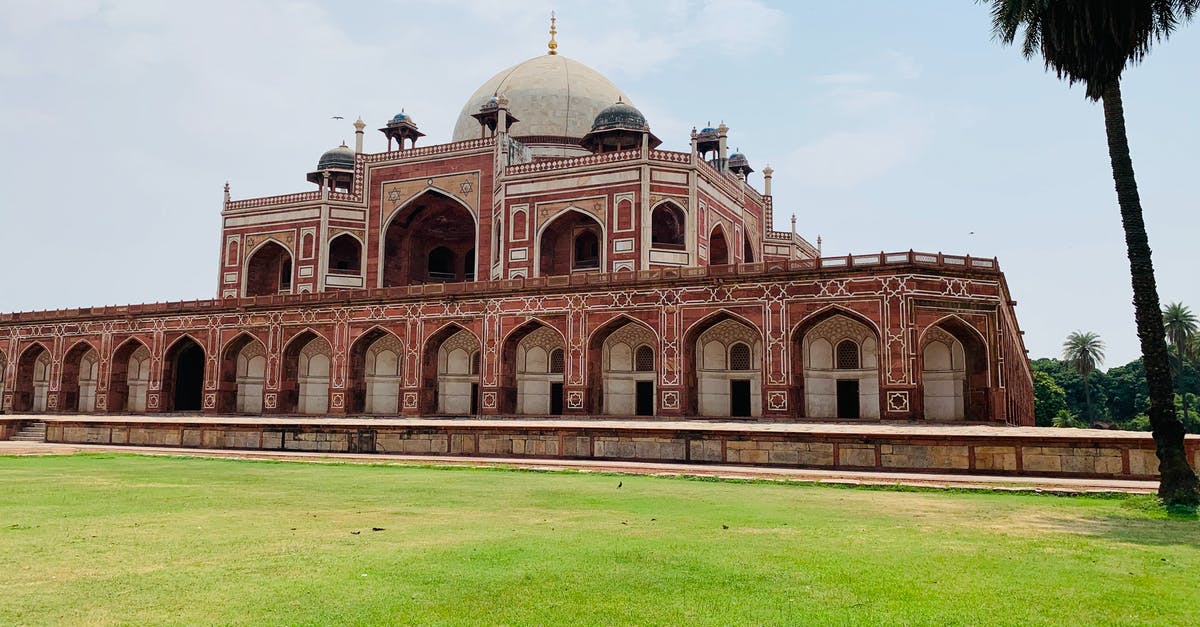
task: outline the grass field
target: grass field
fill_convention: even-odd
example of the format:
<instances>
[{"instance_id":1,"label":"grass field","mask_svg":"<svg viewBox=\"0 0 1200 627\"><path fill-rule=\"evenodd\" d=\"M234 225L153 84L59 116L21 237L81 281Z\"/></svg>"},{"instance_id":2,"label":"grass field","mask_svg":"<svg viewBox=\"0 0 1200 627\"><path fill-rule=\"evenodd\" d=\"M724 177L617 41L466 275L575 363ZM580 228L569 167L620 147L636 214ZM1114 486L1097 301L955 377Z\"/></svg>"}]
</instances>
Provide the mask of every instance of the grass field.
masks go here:
<instances>
[{"instance_id":1,"label":"grass field","mask_svg":"<svg viewBox=\"0 0 1200 627\"><path fill-rule=\"evenodd\" d=\"M361 624L365 623L662 624L1200 624L1200 525L1190 516L1166 516L1148 497L1086 498L980 493L913 492L591 474L258 462L103 455L0 458L0 623Z\"/></svg>"}]
</instances>

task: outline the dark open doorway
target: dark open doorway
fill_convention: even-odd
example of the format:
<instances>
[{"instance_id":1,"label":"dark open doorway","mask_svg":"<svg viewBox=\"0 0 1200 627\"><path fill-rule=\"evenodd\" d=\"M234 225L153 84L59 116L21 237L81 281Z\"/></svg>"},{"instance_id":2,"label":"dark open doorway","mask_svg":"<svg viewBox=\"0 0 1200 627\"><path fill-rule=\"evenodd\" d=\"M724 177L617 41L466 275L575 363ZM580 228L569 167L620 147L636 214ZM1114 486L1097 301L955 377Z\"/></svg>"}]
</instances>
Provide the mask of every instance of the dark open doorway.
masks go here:
<instances>
[{"instance_id":1,"label":"dark open doorway","mask_svg":"<svg viewBox=\"0 0 1200 627\"><path fill-rule=\"evenodd\" d=\"M196 411L201 409L202 403L205 361L204 351L197 344L192 343L180 351L176 359L174 370L174 398L173 411Z\"/></svg>"},{"instance_id":2,"label":"dark open doorway","mask_svg":"<svg viewBox=\"0 0 1200 627\"><path fill-rule=\"evenodd\" d=\"M563 412L563 383L559 382L552 382L550 385L550 409L549 413L552 415L561 415Z\"/></svg>"},{"instance_id":3,"label":"dark open doorway","mask_svg":"<svg viewBox=\"0 0 1200 627\"><path fill-rule=\"evenodd\" d=\"M730 416L737 417L747 417L751 416L751 388L749 380L730 380Z\"/></svg>"},{"instance_id":4,"label":"dark open doorway","mask_svg":"<svg viewBox=\"0 0 1200 627\"><path fill-rule=\"evenodd\" d=\"M636 381L636 415L643 416L652 416L654 413L654 383L651 381Z\"/></svg>"},{"instance_id":5,"label":"dark open doorway","mask_svg":"<svg viewBox=\"0 0 1200 627\"><path fill-rule=\"evenodd\" d=\"M840 380L836 382L837 402L837 416L840 418L852 418L856 419L860 417L859 408L859 381L855 380Z\"/></svg>"}]
</instances>

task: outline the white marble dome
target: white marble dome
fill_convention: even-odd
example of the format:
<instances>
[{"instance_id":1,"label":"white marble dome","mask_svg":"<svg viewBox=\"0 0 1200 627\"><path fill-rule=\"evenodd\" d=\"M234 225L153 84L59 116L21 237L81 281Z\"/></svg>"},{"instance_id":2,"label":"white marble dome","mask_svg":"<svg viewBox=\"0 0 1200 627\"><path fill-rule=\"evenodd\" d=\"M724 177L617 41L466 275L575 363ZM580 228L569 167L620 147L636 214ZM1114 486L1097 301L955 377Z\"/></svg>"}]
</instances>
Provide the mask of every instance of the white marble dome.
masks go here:
<instances>
[{"instance_id":1,"label":"white marble dome","mask_svg":"<svg viewBox=\"0 0 1200 627\"><path fill-rule=\"evenodd\" d=\"M561 55L542 55L503 70L484 83L468 100L460 113L453 134L453 141L476 139L481 136L480 124L472 115L493 96L502 95L508 99L510 113L520 121L512 127L512 135L517 138L536 136L552 136L582 139L591 129L597 114L619 100L629 103L629 98L612 82L591 68Z\"/></svg>"}]
</instances>

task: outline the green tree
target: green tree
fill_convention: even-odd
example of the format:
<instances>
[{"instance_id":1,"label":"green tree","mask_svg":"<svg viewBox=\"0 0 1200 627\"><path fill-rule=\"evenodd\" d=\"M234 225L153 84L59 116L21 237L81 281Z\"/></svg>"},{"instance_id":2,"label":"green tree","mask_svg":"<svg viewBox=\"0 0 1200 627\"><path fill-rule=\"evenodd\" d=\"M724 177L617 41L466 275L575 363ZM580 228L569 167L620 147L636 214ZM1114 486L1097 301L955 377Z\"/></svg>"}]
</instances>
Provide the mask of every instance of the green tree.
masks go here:
<instances>
[{"instance_id":1,"label":"green tree","mask_svg":"<svg viewBox=\"0 0 1200 627\"><path fill-rule=\"evenodd\" d=\"M1190 309L1181 303L1169 303L1163 310L1163 320L1166 337L1175 354L1176 366L1174 370L1175 382L1175 389L1183 399L1182 408L1183 417L1182 421L1185 425L1189 422L1188 413L1188 401L1186 391L1182 384L1185 371L1185 365L1192 357L1190 353L1200 322Z\"/></svg>"},{"instance_id":2,"label":"green tree","mask_svg":"<svg viewBox=\"0 0 1200 627\"><path fill-rule=\"evenodd\" d=\"M1097 334L1090 332L1082 332L1076 331L1068 335L1063 345L1063 359L1082 377L1089 422L1095 423L1095 416L1089 381L1091 375L1104 359L1104 344Z\"/></svg>"},{"instance_id":3,"label":"green tree","mask_svg":"<svg viewBox=\"0 0 1200 627\"><path fill-rule=\"evenodd\" d=\"M1142 61L1154 43L1164 40L1180 23L1190 20L1200 7L1200 0L990 0L994 34L1005 45L1012 44L1023 30L1021 50L1026 59L1040 54L1046 66L1070 84L1083 83L1087 99L1102 101L1110 160L1126 242L1134 297L1135 317L1151 399L1149 414L1160 465L1159 495L1167 504L1200 504L1200 482L1188 462L1184 445L1184 428L1173 411L1173 391L1152 259L1126 134L1120 79L1127 65Z\"/></svg>"},{"instance_id":4,"label":"green tree","mask_svg":"<svg viewBox=\"0 0 1200 627\"><path fill-rule=\"evenodd\" d=\"M1035 425L1040 426L1052 426L1053 419L1061 411L1067 411L1066 393L1049 373L1039 370L1033 370L1033 385L1035 400Z\"/></svg>"}]
</instances>

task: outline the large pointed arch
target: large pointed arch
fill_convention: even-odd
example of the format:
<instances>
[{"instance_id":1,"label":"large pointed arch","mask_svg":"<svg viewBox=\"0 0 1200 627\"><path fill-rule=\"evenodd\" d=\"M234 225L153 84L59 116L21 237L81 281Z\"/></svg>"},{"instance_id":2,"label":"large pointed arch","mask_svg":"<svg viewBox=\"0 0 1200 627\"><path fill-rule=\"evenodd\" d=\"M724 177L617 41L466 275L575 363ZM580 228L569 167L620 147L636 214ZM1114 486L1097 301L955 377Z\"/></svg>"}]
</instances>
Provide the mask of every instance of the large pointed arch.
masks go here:
<instances>
[{"instance_id":1,"label":"large pointed arch","mask_svg":"<svg viewBox=\"0 0 1200 627\"><path fill-rule=\"evenodd\" d=\"M585 406L590 414L631 415L653 415L657 406L657 379L660 363L658 357L661 338L655 329L644 321L623 312L610 318L590 333L587 342L587 395ZM642 333L635 346L630 346L630 367L623 372L618 381L605 375L611 371L611 351L606 351L605 346L609 339L631 326ZM648 344L653 352L653 367L648 371L637 371L632 364L638 350L643 344ZM649 382L649 393L651 397L650 414L638 411L645 401L638 396L646 393L645 386ZM618 403L612 402L617 395L621 396ZM614 409L616 405L620 405L621 410Z\"/></svg>"},{"instance_id":2,"label":"large pointed arch","mask_svg":"<svg viewBox=\"0 0 1200 627\"><path fill-rule=\"evenodd\" d=\"M994 418L991 403L992 372L990 366L989 345L983 334L973 325L958 315L948 314L923 329L918 340L917 353L921 387L920 414L928 420L990 420ZM949 364L931 364L930 343L935 342L947 345Z\"/></svg>"},{"instance_id":3,"label":"large pointed arch","mask_svg":"<svg viewBox=\"0 0 1200 627\"><path fill-rule=\"evenodd\" d=\"M452 194L436 187L429 187L406 201L392 213L381 227L378 252L378 287L402 286L416 283L458 281L466 280L466 273L455 273L455 278L431 277L428 271L428 255L435 247L443 246L452 251L458 260L479 249L479 217L470 206ZM475 254L476 262L489 257ZM483 276L476 267L473 276ZM463 220L464 211L470 220Z\"/></svg>"},{"instance_id":4,"label":"large pointed arch","mask_svg":"<svg viewBox=\"0 0 1200 627\"><path fill-rule=\"evenodd\" d=\"M263 389L265 384L266 342L249 331L242 331L227 341L222 347L218 378L218 411L224 413L261 413L262 407Z\"/></svg>"},{"instance_id":5,"label":"large pointed arch","mask_svg":"<svg viewBox=\"0 0 1200 627\"><path fill-rule=\"evenodd\" d=\"M830 304L805 316L793 326L790 336L791 406L795 416L821 419L844 418L879 418L882 414L880 388L882 381L884 345L879 325L864 314L839 304ZM839 318L847 320L836 327L848 329L837 337L810 337L810 333L827 322ZM835 353L846 339L852 340L856 357L853 368L848 361L838 361ZM849 324L863 331L852 333Z\"/></svg>"},{"instance_id":6,"label":"large pointed arch","mask_svg":"<svg viewBox=\"0 0 1200 627\"><path fill-rule=\"evenodd\" d=\"M456 322L448 322L427 337L421 352L421 372L419 408L422 414L473 414L479 411L479 363L482 345L478 335L472 330ZM466 357L451 359L451 353L457 357ZM448 342L456 345L447 346Z\"/></svg>"},{"instance_id":7,"label":"large pointed arch","mask_svg":"<svg viewBox=\"0 0 1200 627\"><path fill-rule=\"evenodd\" d=\"M52 355L51 350L45 345L39 341L34 341L20 351L17 364L17 373L14 387L13 412L46 411L45 398L48 393L49 373L45 366L45 360L43 356L48 357ZM39 365L39 359L44 363Z\"/></svg>"},{"instance_id":8,"label":"large pointed arch","mask_svg":"<svg viewBox=\"0 0 1200 627\"><path fill-rule=\"evenodd\" d=\"M145 410L149 380L150 353L148 344L134 335L122 341L113 352L109 365L107 403L107 411L111 413L122 412L141 412Z\"/></svg>"},{"instance_id":9,"label":"large pointed arch","mask_svg":"<svg viewBox=\"0 0 1200 627\"><path fill-rule=\"evenodd\" d=\"M760 415L762 406L762 391L764 336L761 328L748 318L727 309L721 309L704 316L689 326L683 335L682 346L682 365L687 393L685 409L686 415L737 415L742 412L735 410L734 404L740 404L740 395L744 394L742 382L748 382L749 408L745 415L752 416ZM729 320L748 328L750 333L721 342L725 361L729 353L737 343L745 344L749 352L749 367L735 372L726 365L720 368L714 367L709 369L703 368L699 343L709 331ZM723 406L729 408L728 414L722 411Z\"/></svg>"},{"instance_id":10,"label":"large pointed arch","mask_svg":"<svg viewBox=\"0 0 1200 627\"><path fill-rule=\"evenodd\" d=\"M79 340L68 349L63 358L61 366L58 411L91 413L94 409L97 379L99 375L99 353L93 344L85 340Z\"/></svg>"},{"instance_id":11,"label":"large pointed arch","mask_svg":"<svg viewBox=\"0 0 1200 627\"><path fill-rule=\"evenodd\" d=\"M164 353L161 384L160 409L166 412L187 412L200 411L203 406L203 396L206 361L206 354L202 343L189 334L185 333L172 341Z\"/></svg>"},{"instance_id":12,"label":"large pointed arch","mask_svg":"<svg viewBox=\"0 0 1200 627\"><path fill-rule=\"evenodd\" d=\"M541 224L536 231L534 241L534 266L535 276L565 275L578 271L602 271L606 266L608 242L603 223L594 215L574 206L568 206ZM581 247L590 245L586 240L591 237L595 237L595 257L591 257L590 250L586 255Z\"/></svg>"},{"instance_id":13,"label":"large pointed arch","mask_svg":"<svg viewBox=\"0 0 1200 627\"><path fill-rule=\"evenodd\" d=\"M328 413L330 394L329 390L332 372L332 343L322 334L307 326L290 337L284 345L277 408L282 413L299 413L311 415L322 415Z\"/></svg>"},{"instance_id":14,"label":"large pointed arch","mask_svg":"<svg viewBox=\"0 0 1200 627\"><path fill-rule=\"evenodd\" d=\"M562 398L555 398L555 389L561 388L561 377L558 377L560 385L556 387L552 385L554 377L538 375L534 377L527 377L524 371L524 364L520 363L521 343L527 338L543 329L548 329L556 336L558 346L565 348L565 338L558 326L536 317L531 317L507 333L501 343L500 364L500 408L502 413L513 414L521 410L529 412L525 397L537 396L540 403L543 396L549 399L549 409L561 406ZM544 375L551 374L547 368ZM532 387L538 388L535 392Z\"/></svg>"},{"instance_id":15,"label":"large pointed arch","mask_svg":"<svg viewBox=\"0 0 1200 627\"><path fill-rule=\"evenodd\" d=\"M292 292L295 254L286 244L273 237L268 237L245 255L242 276L242 295L247 297L268 296Z\"/></svg>"},{"instance_id":16,"label":"large pointed arch","mask_svg":"<svg viewBox=\"0 0 1200 627\"><path fill-rule=\"evenodd\" d=\"M360 334L351 344L348 357L347 412L392 415L400 413L401 381L404 364L406 343L396 332L381 325L375 325Z\"/></svg>"},{"instance_id":17,"label":"large pointed arch","mask_svg":"<svg viewBox=\"0 0 1200 627\"><path fill-rule=\"evenodd\" d=\"M722 225L718 223L712 229L709 234L708 241L708 261L709 265L725 265L732 262L729 246L729 239Z\"/></svg>"}]
</instances>

